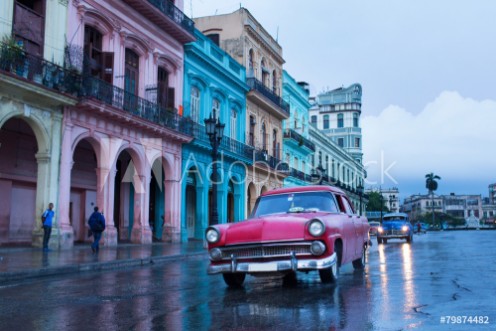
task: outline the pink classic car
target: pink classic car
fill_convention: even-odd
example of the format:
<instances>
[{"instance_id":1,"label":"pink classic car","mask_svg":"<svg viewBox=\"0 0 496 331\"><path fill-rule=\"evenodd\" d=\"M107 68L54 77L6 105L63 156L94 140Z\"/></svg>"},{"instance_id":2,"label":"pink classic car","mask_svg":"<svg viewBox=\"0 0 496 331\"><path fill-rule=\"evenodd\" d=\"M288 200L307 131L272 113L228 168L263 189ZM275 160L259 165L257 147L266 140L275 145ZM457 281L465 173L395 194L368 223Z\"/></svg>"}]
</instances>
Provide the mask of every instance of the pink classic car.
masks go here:
<instances>
[{"instance_id":1,"label":"pink classic car","mask_svg":"<svg viewBox=\"0 0 496 331\"><path fill-rule=\"evenodd\" d=\"M347 196L340 189L329 186L306 186L273 190L260 196L248 220L236 223L209 226L206 231L210 260L208 274L222 274L227 285L234 287L241 286L247 273L254 276L281 275L286 280L295 280L296 271L306 272L318 270L322 283L335 282L338 278L340 266L351 262L356 270L364 267L366 250L369 242L369 225L366 218L356 214Z\"/></svg>"}]
</instances>

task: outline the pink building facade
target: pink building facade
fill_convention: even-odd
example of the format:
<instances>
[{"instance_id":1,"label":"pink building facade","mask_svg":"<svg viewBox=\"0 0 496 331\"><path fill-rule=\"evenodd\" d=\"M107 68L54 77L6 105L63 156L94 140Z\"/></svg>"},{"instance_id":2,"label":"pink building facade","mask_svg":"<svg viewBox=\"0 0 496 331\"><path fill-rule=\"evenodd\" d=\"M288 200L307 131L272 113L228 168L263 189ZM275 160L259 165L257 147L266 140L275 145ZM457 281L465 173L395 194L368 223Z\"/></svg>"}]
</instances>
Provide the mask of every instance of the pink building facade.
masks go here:
<instances>
[{"instance_id":1,"label":"pink building facade","mask_svg":"<svg viewBox=\"0 0 496 331\"><path fill-rule=\"evenodd\" d=\"M63 119L60 173L59 215L62 232L74 236L72 241L86 241L86 222L94 206L98 206L106 217L107 229L104 233L104 244L110 246L120 242L151 243L153 238L169 241L180 241L180 214L181 144L190 141L191 137L180 126L180 117L177 113L182 107L183 65L183 44L194 40L193 25L177 6L182 6L182 1L176 1L176 7L165 1L158 7L150 2L134 0L112 1L71 0L68 9L68 24L67 35L69 39L67 62L85 74L80 101L75 107L65 107ZM61 246L71 246L70 241Z\"/></svg>"}]
</instances>

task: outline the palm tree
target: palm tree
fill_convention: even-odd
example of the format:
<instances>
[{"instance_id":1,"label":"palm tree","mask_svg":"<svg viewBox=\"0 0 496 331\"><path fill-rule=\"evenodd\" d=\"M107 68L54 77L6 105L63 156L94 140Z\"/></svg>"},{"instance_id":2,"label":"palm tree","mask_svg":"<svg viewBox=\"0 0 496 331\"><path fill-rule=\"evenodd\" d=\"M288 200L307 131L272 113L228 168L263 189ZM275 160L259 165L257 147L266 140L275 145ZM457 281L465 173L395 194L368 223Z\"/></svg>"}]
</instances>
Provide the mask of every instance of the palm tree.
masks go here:
<instances>
[{"instance_id":1,"label":"palm tree","mask_svg":"<svg viewBox=\"0 0 496 331\"><path fill-rule=\"evenodd\" d=\"M431 172L431 173L425 175L426 181L426 188L428 189L430 196L431 194L432 215L432 222L434 225L435 220L434 203L434 191L436 191L438 187L438 182L435 180L439 180L442 178L441 177Z\"/></svg>"},{"instance_id":2,"label":"palm tree","mask_svg":"<svg viewBox=\"0 0 496 331\"><path fill-rule=\"evenodd\" d=\"M433 194L433 192L437 190L438 186L436 179L439 180L442 178L437 175L435 175L431 172L432 173L428 174L425 175L426 179L426 187L429 191L429 194Z\"/></svg>"}]
</instances>

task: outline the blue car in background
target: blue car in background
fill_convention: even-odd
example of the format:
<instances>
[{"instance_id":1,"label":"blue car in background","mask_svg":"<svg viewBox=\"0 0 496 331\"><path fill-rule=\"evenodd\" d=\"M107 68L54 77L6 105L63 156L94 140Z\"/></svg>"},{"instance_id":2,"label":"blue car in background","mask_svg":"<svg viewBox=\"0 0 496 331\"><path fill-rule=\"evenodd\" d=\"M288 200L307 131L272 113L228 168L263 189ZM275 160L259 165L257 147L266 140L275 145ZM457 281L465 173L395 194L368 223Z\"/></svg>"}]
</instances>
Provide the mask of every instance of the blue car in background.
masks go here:
<instances>
[{"instance_id":1,"label":"blue car in background","mask_svg":"<svg viewBox=\"0 0 496 331\"><path fill-rule=\"evenodd\" d=\"M413 242L413 227L409 220L407 213L389 213L384 215L382 224L378 229L377 236L377 240L378 244L384 243L385 245L389 239L405 239L409 243Z\"/></svg>"}]
</instances>

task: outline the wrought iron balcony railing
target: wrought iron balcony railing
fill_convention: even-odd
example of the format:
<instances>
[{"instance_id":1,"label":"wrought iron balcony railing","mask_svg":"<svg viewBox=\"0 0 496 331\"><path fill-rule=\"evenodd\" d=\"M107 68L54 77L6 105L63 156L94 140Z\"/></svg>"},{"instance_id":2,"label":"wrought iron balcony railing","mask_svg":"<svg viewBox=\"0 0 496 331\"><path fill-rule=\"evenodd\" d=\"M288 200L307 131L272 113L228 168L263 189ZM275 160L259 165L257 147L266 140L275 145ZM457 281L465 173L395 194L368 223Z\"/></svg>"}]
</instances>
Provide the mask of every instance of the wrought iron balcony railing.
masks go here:
<instances>
[{"instance_id":1,"label":"wrought iron balcony railing","mask_svg":"<svg viewBox=\"0 0 496 331\"><path fill-rule=\"evenodd\" d=\"M236 140L226 136L223 136L219 147L221 151L225 151L251 160L253 157L254 147L246 145ZM194 122L190 119L185 119L185 121L189 121L191 126L194 128L192 132L194 138L206 143L210 146L210 139L206 132L206 127L198 123Z\"/></svg>"},{"instance_id":2,"label":"wrought iron balcony railing","mask_svg":"<svg viewBox=\"0 0 496 331\"><path fill-rule=\"evenodd\" d=\"M144 99L92 76L84 76L80 97L93 98L113 107L123 110L131 114L157 124L177 131L191 136L193 131L193 126L189 125L186 119L176 113L172 110L162 107L157 104Z\"/></svg>"},{"instance_id":3,"label":"wrought iron balcony railing","mask_svg":"<svg viewBox=\"0 0 496 331\"><path fill-rule=\"evenodd\" d=\"M175 22L186 30L193 35L194 33L194 22L188 17L178 8L169 0L147 0L152 4L164 14L170 18Z\"/></svg>"},{"instance_id":4,"label":"wrought iron balcony railing","mask_svg":"<svg viewBox=\"0 0 496 331\"><path fill-rule=\"evenodd\" d=\"M289 167L287 163L282 161L279 159L270 155L268 155L267 151L263 150L259 150L257 148L254 152L254 160L258 163L264 163L273 169L280 172L284 172L288 173L289 171Z\"/></svg>"},{"instance_id":5,"label":"wrought iron balcony railing","mask_svg":"<svg viewBox=\"0 0 496 331\"><path fill-rule=\"evenodd\" d=\"M290 112L290 108L289 104L271 90L268 88L261 82L255 78L247 78L246 82L249 87L253 90L255 90L259 92L267 98L284 112L288 114L289 116Z\"/></svg>"},{"instance_id":6,"label":"wrought iron balcony railing","mask_svg":"<svg viewBox=\"0 0 496 331\"><path fill-rule=\"evenodd\" d=\"M292 129L287 129L289 130L284 131L284 138L292 139L296 141L300 146L304 146L311 150L311 151L315 151L315 144L308 139L304 137Z\"/></svg>"},{"instance_id":7,"label":"wrought iron balcony railing","mask_svg":"<svg viewBox=\"0 0 496 331\"><path fill-rule=\"evenodd\" d=\"M311 183L313 182L312 177L313 176L304 173L304 172L291 168L289 172L289 176L297 178L301 180L306 181Z\"/></svg>"},{"instance_id":8,"label":"wrought iron balcony railing","mask_svg":"<svg viewBox=\"0 0 496 331\"><path fill-rule=\"evenodd\" d=\"M76 71L68 70L60 66L36 56L31 55L25 52L21 46L8 45L4 43L0 43L0 70L15 75L32 83L38 84L55 91L73 95L77 95L81 88L81 84L82 80L80 75Z\"/></svg>"}]
</instances>

